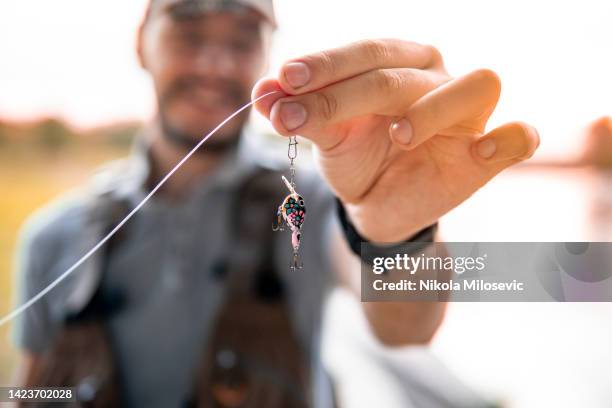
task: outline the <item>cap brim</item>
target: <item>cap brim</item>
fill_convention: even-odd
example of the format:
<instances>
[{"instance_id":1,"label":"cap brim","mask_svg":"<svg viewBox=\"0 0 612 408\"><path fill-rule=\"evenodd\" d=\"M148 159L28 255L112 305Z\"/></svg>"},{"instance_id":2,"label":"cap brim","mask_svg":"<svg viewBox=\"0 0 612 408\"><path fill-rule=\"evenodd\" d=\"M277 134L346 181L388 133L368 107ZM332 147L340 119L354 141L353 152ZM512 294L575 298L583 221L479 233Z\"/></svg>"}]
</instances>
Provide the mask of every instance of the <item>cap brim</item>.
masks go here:
<instances>
[{"instance_id":1,"label":"cap brim","mask_svg":"<svg viewBox=\"0 0 612 408\"><path fill-rule=\"evenodd\" d=\"M256 12L262 19L271 23L275 29L277 25L273 15L270 15L259 8L253 5L248 1L232 1L188 0L164 0L166 1L159 1L164 3L164 7L174 18L186 18L198 16L206 13L217 12L232 12L241 14L245 14L251 11Z\"/></svg>"}]
</instances>

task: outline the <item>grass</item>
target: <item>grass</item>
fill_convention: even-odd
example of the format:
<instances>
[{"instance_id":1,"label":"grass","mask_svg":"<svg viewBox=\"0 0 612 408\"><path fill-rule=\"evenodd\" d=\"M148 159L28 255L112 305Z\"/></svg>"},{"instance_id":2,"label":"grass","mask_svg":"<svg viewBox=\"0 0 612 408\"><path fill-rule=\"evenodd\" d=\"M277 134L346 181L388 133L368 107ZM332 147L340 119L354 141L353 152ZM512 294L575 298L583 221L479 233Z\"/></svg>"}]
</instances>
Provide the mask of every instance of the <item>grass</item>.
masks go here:
<instances>
[{"instance_id":1,"label":"grass","mask_svg":"<svg viewBox=\"0 0 612 408\"><path fill-rule=\"evenodd\" d=\"M98 145L70 145L54 151L47 151L33 148L9 146L0 146L0 315L6 315L14 305L13 259L18 232L21 225L33 211L63 192L83 183L97 166L111 159L126 155L128 149ZM10 325L0 327L0 384L10 384L18 353L11 344L9 338Z\"/></svg>"}]
</instances>

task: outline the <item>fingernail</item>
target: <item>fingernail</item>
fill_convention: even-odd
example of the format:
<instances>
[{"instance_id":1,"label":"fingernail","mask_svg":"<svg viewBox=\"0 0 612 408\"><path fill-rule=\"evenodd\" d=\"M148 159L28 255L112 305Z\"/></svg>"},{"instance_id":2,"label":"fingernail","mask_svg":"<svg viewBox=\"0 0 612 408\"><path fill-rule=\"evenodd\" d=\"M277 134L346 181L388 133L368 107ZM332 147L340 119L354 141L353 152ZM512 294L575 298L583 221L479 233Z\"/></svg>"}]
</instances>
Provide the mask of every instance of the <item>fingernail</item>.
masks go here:
<instances>
[{"instance_id":1,"label":"fingernail","mask_svg":"<svg viewBox=\"0 0 612 408\"><path fill-rule=\"evenodd\" d=\"M303 63L299 62L289 63L290 64L285 65L284 70L284 74L287 81L292 87L296 89L306 85L310 80L310 71L307 65Z\"/></svg>"},{"instance_id":2,"label":"fingernail","mask_svg":"<svg viewBox=\"0 0 612 408\"><path fill-rule=\"evenodd\" d=\"M413 135L413 130L411 125L408 120L404 119L400 119L391 125L390 131L393 138L400 143L404 144L408 144L411 142Z\"/></svg>"},{"instance_id":3,"label":"fingernail","mask_svg":"<svg viewBox=\"0 0 612 408\"><path fill-rule=\"evenodd\" d=\"M297 128L301 126L305 123L307 116L306 110L302 104L295 102L280 103L282 104L279 108L279 114L280 120L285 128L290 131Z\"/></svg>"},{"instance_id":4,"label":"fingernail","mask_svg":"<svg viewBox=\"0 0 612 408\"><path fill-rule=\"evenodd\" d=\"M488 159L492 157L495 154L496 150L496 143L492 139L488 139L478 143L477 147L477 151L479 155L483 158Z\"/></svg>"}]
</instances>

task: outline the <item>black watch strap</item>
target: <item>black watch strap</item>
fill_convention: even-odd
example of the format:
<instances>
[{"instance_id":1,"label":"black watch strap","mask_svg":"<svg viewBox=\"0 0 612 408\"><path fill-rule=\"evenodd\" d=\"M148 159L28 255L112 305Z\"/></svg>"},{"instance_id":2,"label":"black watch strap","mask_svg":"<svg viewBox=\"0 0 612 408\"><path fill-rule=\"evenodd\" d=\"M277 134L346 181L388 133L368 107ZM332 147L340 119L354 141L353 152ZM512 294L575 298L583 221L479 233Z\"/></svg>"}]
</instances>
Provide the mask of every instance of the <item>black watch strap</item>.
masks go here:
<instances>
[{"instance_id":1,"label":"black watch strap","mask_svg":"<svg viewBox=\"0 0 612 408\"><path fill-rule=\"evenodd\" d=\"M397 243L393 245L377 246L370 243L367 239L360 235L348 218L344 207L340 200L336 197L336 202L337 212L342 230L352 252L361 257L364 262L371 265L373 258L393 256L398 253L406 253L407 248L410 248L410 252L413 253L421 250L433 242L438 223L437 222L421 230L411 237L402 242ZM361 247L361 243L369 243L367 254L362 254Z\"/></svg>"}]
</instances>

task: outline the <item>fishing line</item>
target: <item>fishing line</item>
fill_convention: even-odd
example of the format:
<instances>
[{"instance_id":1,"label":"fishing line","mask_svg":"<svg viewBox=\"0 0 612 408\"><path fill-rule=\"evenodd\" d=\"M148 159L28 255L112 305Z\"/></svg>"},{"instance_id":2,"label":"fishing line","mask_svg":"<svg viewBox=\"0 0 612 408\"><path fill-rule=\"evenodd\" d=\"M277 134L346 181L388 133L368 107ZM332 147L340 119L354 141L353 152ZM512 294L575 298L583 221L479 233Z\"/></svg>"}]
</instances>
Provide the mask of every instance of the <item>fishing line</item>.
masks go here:
<instances>
[{"instance_id":1,"label":"fishing line","mask_svg":"<svg viewBox=\"0 0 612 408\"><path fill-rule=\"evenodd\" d=\"M149 200L182 165L211 137L228 122L240 113L258 101L270 95L280 92L281 91L271 91L251 101L240 108L225 119L199 141L196 146L167 173L164 177L148 194L134 209L130 212L105 236L93 247L74 264L51 283L30 299L8 314L0 319L0 327L12 320L21 314L44 296L60 283L104 245L107 241L121 229L123 225L145 205Z\"/></svg>"}]
</instances>

